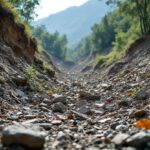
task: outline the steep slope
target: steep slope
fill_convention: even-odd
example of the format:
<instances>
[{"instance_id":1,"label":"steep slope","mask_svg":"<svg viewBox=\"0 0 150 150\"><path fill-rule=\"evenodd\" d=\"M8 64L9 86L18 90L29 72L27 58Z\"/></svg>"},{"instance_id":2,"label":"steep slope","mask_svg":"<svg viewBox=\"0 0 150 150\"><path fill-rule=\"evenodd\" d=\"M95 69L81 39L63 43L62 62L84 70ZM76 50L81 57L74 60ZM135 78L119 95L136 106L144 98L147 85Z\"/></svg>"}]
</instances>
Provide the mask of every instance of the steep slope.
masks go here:
<instances>
[{"instance_id":1,"label":"steep slope","mask_svg":"<svg viewBox=\"0 0 150 150\"><path fill-rule=\"evenodd\" d=\"M61 12L51 15L46 18L44 18L35 22L36 25L45 25L48 31L51 33L58 31L62 34L66 34L68 38L69 44L71 44L75 43L79 41L85 36L87 36L90 32L91 28L95 23L99 22L104 15L108 12L109 7L106 5L104 1L93 0L89 0L88 2L78 7L72 7Z\"/></svg>"},{"instance_id":2,"label":"steep slope","mask_svg":"<svg viewBox=\"0 0 150 150\"><path fill-rule=\"evenodd\" d=\"M32 63L34 58L35 51L37 50L37 44L35 39L28 36L25 30L25 26L23 24L17 23L15 21L15 15L9 10L5 8L1 5L0 6L0 26L1 30L0 31L0 35L1 49L5 49L6 48L10 54L11 56L11 53L15 54L16 56L20 56L24 57L27 61L28 62ZM12 53L11 51L12 48Z\"/></svg>"},{"instance_id":3,"label":"steep slope","mask_svg":"<svg viewBox=\"0 0 150 150\"><path fill-rule=\"evenodd\" d=\"M46 88L46 84L44 85L44 81L46 82L46 77L48 81L49 80L55 76L55 71L52 70L56 68L54 68L49 56L47 56L45 52L44 52L40 54L37 52L37 45L36 41L26 30L26 29L25 25L15 20L18 20L17 16L5 5L5 3L0 1L0 57L0 101L1 103L6 102L14 104L17 103L25 103L28 101L29 97L32 99L32 92L42 92L47 89Z\"/></svg>"}]
</instances>

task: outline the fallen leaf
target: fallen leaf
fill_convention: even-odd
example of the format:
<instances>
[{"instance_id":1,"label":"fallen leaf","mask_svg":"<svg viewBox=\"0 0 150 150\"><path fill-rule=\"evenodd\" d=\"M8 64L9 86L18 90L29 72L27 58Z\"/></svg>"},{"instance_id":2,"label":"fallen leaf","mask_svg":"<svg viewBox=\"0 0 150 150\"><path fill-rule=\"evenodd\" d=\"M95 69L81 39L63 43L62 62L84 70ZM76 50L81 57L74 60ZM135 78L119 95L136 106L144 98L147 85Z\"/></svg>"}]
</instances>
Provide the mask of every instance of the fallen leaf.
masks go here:
<instances>
[{"instance_id":1,"label":"fallen leaf","mask_svg":"<svg viewBox=\"0 0 150 150\"><path fill-rule=\"evenodd\" d=\"M142 119L136 122L136 126L134 127L139 128L143 128L147 130L150 130L150 119Z\"/></svg>"},{"instance_id":2,"label":"fallen leaf","mask_svg":"<svg viewBox=\"0 0 150 150\"><path fill-rule=\"evenodd\" d=\"M71 120L75 118L76 117L72 114L67 114L67 119L70 119Z\"/></svg>"},{"instance_id":3,"label":"fallen leaf","mask_svg":"<svg viewBox=\"0 0 150 150\"><path fill-rule=\"evenodd\" d=\"M54 94L52 90L48 90L47 93L50 97L51 96Z\"/></svg>"},{"instance_id":4,"label":"fallen leaf","mask_svg":"<svg viewBox=\"0 0 150 150\"><path fill-rule=\"evenodd\" d=\"M130 97L134 96L134 92L132 91L128 91L127 95Z\"/></svg>"}]
</instances>

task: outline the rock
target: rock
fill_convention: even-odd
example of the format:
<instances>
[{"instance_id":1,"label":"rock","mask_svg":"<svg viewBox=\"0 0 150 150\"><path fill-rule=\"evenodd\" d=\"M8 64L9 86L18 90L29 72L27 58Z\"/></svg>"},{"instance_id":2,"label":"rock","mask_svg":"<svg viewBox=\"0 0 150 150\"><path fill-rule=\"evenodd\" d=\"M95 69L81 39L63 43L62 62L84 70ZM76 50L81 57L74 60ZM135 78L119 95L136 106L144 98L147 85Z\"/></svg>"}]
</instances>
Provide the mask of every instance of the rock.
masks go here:
<instances>
[{"instance_id":1,"label":"rock","mask_svg":"<svg viewBox=\"0 0 150 150\"><path fill-rule=\"evenodd\" d=\"M95 107L100 108L105 108L106 104L107 103L97 103L96 102Z\"/></svg>"},{"instance_id":2,"label":"rock","mask_svg":"<svg viewBox=\"0 0 150 150\"><path fill-rule=\"evenodd\" d=\"M107 130L103 132L103 134L106 138L109 134L112 134L112 131L111 130Z\"/></svg>"},{"instance_id":3,"label":"rock","mask_svg":"<svg viewBox=\"0 0 150 150\"><path fill-rule=\"evenodd\" d=\"M87 107L82 107L77 110L79 113L90 115L92 114L92 113L91 109Z\"/></svg>"},{"instance_id":4,"label":"rock","mask_svg":"<svg viewBox=\"0 0 150 150\"><path fill-rule=\"evenodd\" d=\"M122 107L128 107L129 105L130 104L126 101L119 101L118 104L119 108L120 107L124 106Z\"/></svg>"},{"instance_id":5,"label":"rock","mask_svg":"<svg viewBox=\"0 0 150 150\"><path fill-rule=\"evenodd\" d=\"M150 140L150 131L140 131L140 132L133 135L126 140L126 145L128 146L140 148L138 147L144 147L142 146L147 145Z\"/></svg>"},{"instance_id":6,"label":"rock","mask_svg":"<svg viewBox=\"0 0 150 150\"><path fill-rule=\"evenodd\" d=\"M54 95L53 103L55 103L60 102L64 104L67 104L66 97L61 95L54 94L53 97Z\"/></svg>"},{"instance_id":7,"label":"rock","mask_svg":"<svg viewBox=\"0 0 150 150\"><path fill-rule=\"evenodd\" d=\"M101 87L106 90L111 90L112 87L113 86L105 83L103 83L102 82Z\"/></svg>"},{"instance_id":8,"label":"rock","mask_svg":"<svg viewBox=\"0 0 150 150\"><path fill-rule=\"evenodd\" d=\"M17 96L22 97L26 96L24 95L26 94L22 91L18 89L16 91Z\"/></svg>"},{"instance_id":9,"label":"rock","mask_svg":"<svg viewBox=\"0 0 150 150\"><path fill-rule=\"evenodd\" d=\"M116 128L119 124L118 122L115 122L111 124L110 127L111 129L115 130Z\"/></svg>"},{"instance_id":10,"label":"rock","mask_svg":"<svg viewBox=\"0 0 150 150\"><path fill-rule=\"evenodd\" d=\"M18 75L14 77L12 77L12 79L17 86L26 86L27 84L27 79L26 78L19 75Z\"/></svg>"},{"instance_id":11,"label":"rock","mask_svg":"<svg viewBox=\"0 0 150 150\"><path fill-rule=\"evenodd\" d=\"M7 72L8 74L9 70L6 65L5 65L2 63L0 63L0 70L3 71Z\"/></svg>"},{"instance_id":12,"label":"rock","mask_svg":"<svg viewBox=\"0 0 150 150\"><path fill-rule=\"evenodd\" d=\"M124 150L139 150L133 147L125 147L121 149Z\"/></svg>"},{"instance_id":13,"label":"rock","mask_svg":"<svg viewBox=\"0 0 150 150\"><path fill-rule=\"evenodd\" d=\"M127 131L128 127L125 125L121 124L115 127L117 128L114 128L118 131L123 131L121 132Z\"/></svg>"},{"instance_id":14,"label":"rock","mask_svg":"<svg viewBox=\"0 0 150 150\"><path fill-rule=\"evenodd\" d=\"M85 131L86 134L90 134L93 135L97 132L96 131L95 129L89 129Z\"/></svg>"},{"instance_id":15,"label":"rock","mask_svg":"<svg viewBox=\"0 0 150 150\"><path fill-rule=\"evenodd\" d=\"M3 97L4 93L4 89L0 87L0 96Z\"/></svg>"},{"instance_id":16,"label":"rock","mask_svg":"<svg viewBox=\"0 0 150 150\"><path fill-rule=\"evenodd\" d=\"M4 84L6 81L4 77L2 76L0 76L0 84Z\"/></svg>"},{"instance_id":17,"label":"rock","mask_svg":"<svg viewBox=\"0 0 150 150\"><path fill-rule=\"evenodd\" d=\"M55 103L51 105L53 112L58 112L62 113L65 112L66 108L66 107L63 103L59 102L58 102L56 103Z\"/></svg>"},{"instance_id":18,"label":"rock","mask_svg":"<svg viewBox=\"0 0 150 150\"><path fill-rule=\"evenodd\" d=\"M146 114L148 114L146 110L141 110L134 112L133 115L135 118L142 118L146 116L148 115Z\"/></svg>"},{"instance_id":19,"label":"rock","mask_svg":"<svg viewBox=\"0 0 150 150\"><path fill-rule=\"evenodd\" d=\"M46 130L50 130L52 128L52 124L48 123L37 123L39 124L35 124L45 129Z\"/></svg>"},{"instance_id":20,"label":"rock","mask_svg":"<svg viewBox=\"0 0 150 150\"><path fill-rule=\"evenodd\" d=\"M52 122L52 125L61 125L62 124L62 120L52 120L51 124Z\"/></svg>"},{"instance_id":21,"label":"rock","mask_svg":"<svg viewBox=\"0 0 150 150\"><path fill-rule=\"evenodd\" d=\"M22 145L29 148L36 149L40 149L44 147L46 134L44 133L46 132L39 131L31 128L22 126L20 125L12 125L10 126L9 126L5 128L4 129L2 133L2 137L1 138L2 144L6 146L10 146L15 144Z\"/></svg>"},{"instance_id":22,"label":"rock","mask_svg":"<svg viewBox=\"0 0 150 150\"><path fill-rule=\"evenodd\" d=\"M57 139L58 141L65 140L70 140L70 136L65 133L61 131L58 133Z\"/></svg>"},{"instance_id":23,"label":"rock","mask_svg":"<svg viewBox=\"0 0 150 150\"><path fill-rule=\"evenodd\" d=\"M46 67L46 70L50 78L51 76L51 78L55 77L55 71L48 67L47 69Z\"/></svg>"},{"instance_id":24,"label":"rock","mask_svg":"<svg viewBox=\"0 0 150 150\"><path fill-rule=\"evenodd\" d=\"M136 99L141 100L145 100L149 98L149 94L144 90L141 90L137 93L136 98Z\"/></svg>"},{"instance_id":25,"label":"rock","mask_svg":"<svg viewBox=\"0 0 150 150\"><path fill-rule=\"evenodd\" d=\"M79 98L83 99L92 100L99 100L101 96L99 95L93 95L89 93L84 91L80 91L79 94Z\"/></svg>"},{"instance_id":26,"label":"rock","mask_svg":"<svg viewBox=\"0 0 150 150\"><path fill-rule=\"evenodd\" d=\"M94 145L97 145L102 143L102 140L99 138L97 137L93 139L92 142Z\"/></svg>"},{"instance_id":27,"label":"rock","mask_svg":"<svg viewBox=\"0 0 150 150\"><path fill-rule=\"evenodd\" d=\"M129 135L124 133L118 133L112 140L112 142L116 144L117 145L124 144L126 139L130 136Z\"/></svg>"},{"instance_id":28,"label":"rock","mask_svg":"<svg viewBox=\"0 0 150 150\"><path fill-rule=\"evenodd\" d=\"M111 66L108 72L108 75L112 75L116 74L122 69L123 69L126 63L127 62L119 61L117 62Z\"/></svg>"}]
</instances>

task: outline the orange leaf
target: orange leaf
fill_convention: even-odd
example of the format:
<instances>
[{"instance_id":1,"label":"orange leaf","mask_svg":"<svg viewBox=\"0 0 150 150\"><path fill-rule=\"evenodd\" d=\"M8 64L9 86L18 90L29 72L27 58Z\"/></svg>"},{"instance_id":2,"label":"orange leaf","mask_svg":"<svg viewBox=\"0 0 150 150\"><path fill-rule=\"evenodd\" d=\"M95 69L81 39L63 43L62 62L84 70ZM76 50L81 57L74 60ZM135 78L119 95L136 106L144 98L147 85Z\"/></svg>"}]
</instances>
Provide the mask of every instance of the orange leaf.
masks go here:
<instances>
[{"instance_id":1,"label":"orange leaf","mask_svg":"<svg viewBox=\"0 0 150 150\"><path fill-rule=\"evenodd\" d=\"M54 94L53 91L49 90L48 89L47 93L50 97L51 96Z\"/></svg>"},{"instance_id":2,"label":"orange leaf","mask_svg":"<svg viewBox=\"0 0 150 150\"><path fill-rule=\"evenodd\" d=\"M130 97L132 97L134 95L133 91L128 91L127 95Z\"/></svg>"},{"instance_id":3,"label":"orange leaf","mask_svg":"<svg viewBox=\"0 0 150 150\"><path fill-rule=\"evenodd\" d=\"M149 130L150 130L150 119L142 119L136 122L136 128L143 128Z\"/></svg>"},{"instance_id":4,"label":"orange leaf","mask_svg":"<svg viewBox=\"0 0 150 150\"><path fill-rule=\"evenodd\" d=\"M75 116L72 114L67 114L67 119L71 119L69 120L74 119Z\"/></svg>"}]
</instances>

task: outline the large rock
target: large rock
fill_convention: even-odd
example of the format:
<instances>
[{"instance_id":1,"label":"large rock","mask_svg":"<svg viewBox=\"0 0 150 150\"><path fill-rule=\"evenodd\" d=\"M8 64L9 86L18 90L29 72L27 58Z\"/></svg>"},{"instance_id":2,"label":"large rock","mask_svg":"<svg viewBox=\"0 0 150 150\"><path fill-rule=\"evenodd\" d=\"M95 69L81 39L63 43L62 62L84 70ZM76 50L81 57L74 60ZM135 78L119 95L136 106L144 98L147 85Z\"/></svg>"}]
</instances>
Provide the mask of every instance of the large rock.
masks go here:
<instances>
[{"instance_id":1,"label":"large rock","mask_svg":"<svg viewBox=\"0 0 150 150\"><path fill-rule=\"evenodd\" d=\"M58 103L53 103L55 104L51 105L53 112L57 112L64 113L66 111L66 107L63 103L59 102L56 102Z\"/></svg>"},{"instance_id":2,"label":"large rock","mask_svg":"<svg viewBox=\"0 0 150 150\"><path fill-rule=\"evenodd\" d=\"M112 142L118 145L126 143L125 142L125 140L130 136L128 134L122 133L118 133L112 140Z\"/></svg>"},{"instance_id":3,"label":"large rock","mask_svg":"<svg viewBox=\"0 0 150 150\"><path fill-rule=\"evenodd\" d=\"M31 128L27 127L26 127L19 125L12 125L10 126L9 126L5 128L4 129L2 133L2 139L1 137L2 144L6 146L10 146L15 144L20 145L33 149L40 149L44 147L45 141L46 133L38 130L37 129L33 129L30 127Z\"/></svg>"},{"instance_id":4,"label":"large rock","mask_svg":"<svg viewBox=\"0 0 150 150\"><path fill-rule=\"evenodd\" d=\"M130 137L126 140L126 144L127 146L136 147L142 147L146 145L150 142L150 131L139 131L141 132L137 133Z\"/></svg>"},{"instance_id":5,"label":"large rock","mask_svg":"<svg viewBox=\"0 0 150 150\"><path fill-rule=\"evenodd\" d=\"M145 100L149 98L149 94L144 90L140 90L137 94L136 98L140 100Z\"/></svg>"},{"instance_id":6,"label":"large rock","mask_svg":"<svg viewBox=\"0 0 150 150\"><path fill-rule=\"evenodd\" d=\"M64 105L67 104L66 97L62 95L60 95L54 94L53 97L54 97L53 102L54 103L60 102L64 104Z\"/></svg>"}]
</instances>

